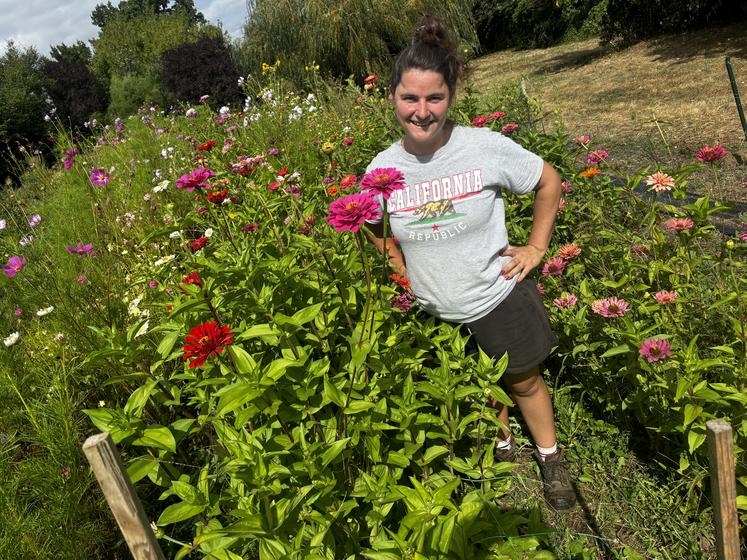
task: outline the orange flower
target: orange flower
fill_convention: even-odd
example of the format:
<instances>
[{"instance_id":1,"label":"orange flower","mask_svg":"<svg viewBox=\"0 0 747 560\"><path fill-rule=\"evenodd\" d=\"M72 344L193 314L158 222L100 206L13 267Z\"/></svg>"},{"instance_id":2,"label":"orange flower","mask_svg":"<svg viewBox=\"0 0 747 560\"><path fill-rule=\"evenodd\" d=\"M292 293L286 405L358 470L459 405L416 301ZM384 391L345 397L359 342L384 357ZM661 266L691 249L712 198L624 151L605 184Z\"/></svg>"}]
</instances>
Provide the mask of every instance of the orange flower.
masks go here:
<instances>
[{"instance_id":1,"label":"orange flower","mask_svg":"<svg viewBox=\"0 0 747 560\"><path fill-rule=\"evenodd\" d=\"M327 188L327 194L331 196L336 196L339 192L339 187L336 185L332 185Z\"/></svg>"},{"instance_id":2,"label":"orange flower","mask_svg":"<svg viewBox=\"0 0 747 560\"><path fill-rule=\"evenodd\" d=\"M599 169L595 167L591 167L580 173L579 174L580 177L589 178L591 178L603 172Z\"/></svg>"}]
</instances>

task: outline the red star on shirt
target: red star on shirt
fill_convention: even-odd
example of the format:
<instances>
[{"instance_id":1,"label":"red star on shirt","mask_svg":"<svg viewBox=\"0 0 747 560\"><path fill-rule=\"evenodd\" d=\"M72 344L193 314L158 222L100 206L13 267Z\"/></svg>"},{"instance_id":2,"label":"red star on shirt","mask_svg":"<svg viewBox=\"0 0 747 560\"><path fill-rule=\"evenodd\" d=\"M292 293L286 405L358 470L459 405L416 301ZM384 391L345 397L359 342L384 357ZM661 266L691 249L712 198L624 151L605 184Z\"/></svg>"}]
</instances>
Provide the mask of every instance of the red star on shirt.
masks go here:
<instances>
[{"instance_id":1,"label":"red star on shirt","mask_svg":"<svg viewBox=\"0 0 747 560\"><path fill-rule=\"evenodd\" d=\"M434 224L436 225L433 225L432 230L435 231L439 231L439 227L438 224Z\"/></svg>"}]
</instances>

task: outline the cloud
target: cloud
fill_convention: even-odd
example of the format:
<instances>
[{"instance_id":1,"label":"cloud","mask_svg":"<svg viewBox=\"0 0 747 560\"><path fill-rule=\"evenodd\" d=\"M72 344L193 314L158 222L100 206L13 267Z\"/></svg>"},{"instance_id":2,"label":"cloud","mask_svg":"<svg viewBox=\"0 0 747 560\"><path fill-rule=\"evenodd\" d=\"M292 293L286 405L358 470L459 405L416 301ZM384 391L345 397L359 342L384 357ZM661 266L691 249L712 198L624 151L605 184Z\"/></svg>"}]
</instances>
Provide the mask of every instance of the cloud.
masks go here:
<instances>
[{"instance_id":1,"label":"cloud","mask_svg":"<svg viewBox=\"0 0 747 560\"><path fill-rule=\"evenodd\" d=\"M48 56L51 46L63 43L70 45L78 41L87 42L97 36L99 29L91 23L91 13L97 4L106 3L106 0L16 0L0 0L0 41L0 54L4 53L8 41L13 41L19 48L34 47L40 54ZM204 14L207 20L214 24L221 23L224 30L235 38L241 36L247 15L247 0L196 0L195 7ZM115 7L120 0L109 0Z\"/></svg>"}]
</instances>

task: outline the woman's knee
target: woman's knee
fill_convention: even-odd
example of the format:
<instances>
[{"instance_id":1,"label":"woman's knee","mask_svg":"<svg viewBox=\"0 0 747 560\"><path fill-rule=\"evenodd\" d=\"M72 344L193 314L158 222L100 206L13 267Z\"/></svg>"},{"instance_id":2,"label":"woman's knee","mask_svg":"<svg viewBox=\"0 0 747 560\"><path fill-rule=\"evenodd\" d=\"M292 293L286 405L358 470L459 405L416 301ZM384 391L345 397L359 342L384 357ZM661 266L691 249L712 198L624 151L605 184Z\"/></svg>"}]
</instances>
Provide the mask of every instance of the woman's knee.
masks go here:
<instances>
[{"instance_id":1,"label":"woman's knee","mask_svg":"<svg viewBox=\"0 0 747 560\"><path fill-rule=\"evenodd\" d=\"M543 382L538 368L534 368L528 372L504 376L504 379L508 385L510 392L514 395L520 397L529 397L536 393L541 389Z\"/></svg>"}]
</instances>

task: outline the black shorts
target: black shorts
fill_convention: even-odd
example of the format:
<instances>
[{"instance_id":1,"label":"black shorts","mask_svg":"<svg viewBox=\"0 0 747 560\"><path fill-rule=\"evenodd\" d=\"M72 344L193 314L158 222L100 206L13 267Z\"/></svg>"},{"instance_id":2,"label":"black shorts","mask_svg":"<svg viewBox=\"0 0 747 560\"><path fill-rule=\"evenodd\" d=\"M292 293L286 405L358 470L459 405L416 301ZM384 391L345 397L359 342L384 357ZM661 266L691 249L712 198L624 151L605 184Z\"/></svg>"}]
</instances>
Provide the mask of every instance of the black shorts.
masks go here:
<instances>
[{"instance_id":1,"label":"black shorts","mask_svg":"<svg viewBox=\"0 0 747 560\"><path fill-rule=\"evenodd\" d=\"M473 322L463 324L463 330L471 336L466 348L467 355L478 354L478 346L491 357L499 359L508 351L508 366L505 372L510 374L527 372L547 358L558 340L550 327L545 308L535 282L528 278L517 284L508 296L486 316Z\"/></svg>"}]
</instances>

